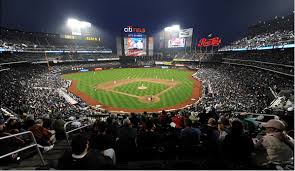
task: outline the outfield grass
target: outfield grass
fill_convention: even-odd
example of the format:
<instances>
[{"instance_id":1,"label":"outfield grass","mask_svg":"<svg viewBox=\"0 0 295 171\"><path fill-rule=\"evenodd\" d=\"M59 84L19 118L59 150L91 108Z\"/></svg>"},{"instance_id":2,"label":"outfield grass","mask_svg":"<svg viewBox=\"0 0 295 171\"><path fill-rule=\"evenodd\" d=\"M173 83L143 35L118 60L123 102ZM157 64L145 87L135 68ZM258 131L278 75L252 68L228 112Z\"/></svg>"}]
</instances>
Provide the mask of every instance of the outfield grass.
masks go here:
<instances>
[{"instance_id":1,"label":"outfield grass","mask_svg":"<svg viewBox=\"0 0 295 171\"><path fill-rule=\"evenodd\" d=\"M63 77L70 80L77 80L78 82L77 88L82 92L90 96L98 101L103 104L114 107L118 108L139 109L155 109L172 106L179 104L187 100L189 100L192 94L192 90L194 85L194 81L188 78L193 74L184 70L168 69L144 68L126 68L124 69L117 69L105 70L93 72L82 72L73 74L65 75ZM133 97L113 92L106 91L100 90L95 91L95 85L107 82L129 79L128 78L132 79L135 78L155 78L169 80L174 80L180 82L179 85L167 91L160 96L160 101L155 103L144 103L140 101L135 97ZM135 85L133 90L124 90L124 85L116 88L120 88L120 91L127 91L131 94L137 93L134 90L138 82L130 83ZM161 84L162 85L153 85L152 87L156 86L158 90L152 90L152 93L154 93L162 90L165 85ZM156 84L155 82L150 84ZM164 87L165 90L168 87Z\"/></svg>"}]
</instances>

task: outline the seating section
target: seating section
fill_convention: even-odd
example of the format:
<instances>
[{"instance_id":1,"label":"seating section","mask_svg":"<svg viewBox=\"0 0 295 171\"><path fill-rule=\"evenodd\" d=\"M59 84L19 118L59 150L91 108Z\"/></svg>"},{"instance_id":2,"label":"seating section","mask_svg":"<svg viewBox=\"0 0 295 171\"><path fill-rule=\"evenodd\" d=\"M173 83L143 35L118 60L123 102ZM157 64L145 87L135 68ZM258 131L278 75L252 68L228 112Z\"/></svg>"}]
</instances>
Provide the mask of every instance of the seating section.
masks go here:
<instances>
[{"instance_id":1,"label":"seating section","mask_svg":"<svg viewBox=\"0 0 295 171\"><path fill-rule=\"evenodd\" d=\"M277 17L274 19L267 21L261 21L257 24L253 26L249 27L249 31L248 36L236 41L235 41L229 45L222 48L220 49L224 51L234 49L246 48L250 49L254 49L262 47L284 46L285 46L289 44L294 44L294 18L293 14L286 17Z\"/></svg>"}]
</instances>

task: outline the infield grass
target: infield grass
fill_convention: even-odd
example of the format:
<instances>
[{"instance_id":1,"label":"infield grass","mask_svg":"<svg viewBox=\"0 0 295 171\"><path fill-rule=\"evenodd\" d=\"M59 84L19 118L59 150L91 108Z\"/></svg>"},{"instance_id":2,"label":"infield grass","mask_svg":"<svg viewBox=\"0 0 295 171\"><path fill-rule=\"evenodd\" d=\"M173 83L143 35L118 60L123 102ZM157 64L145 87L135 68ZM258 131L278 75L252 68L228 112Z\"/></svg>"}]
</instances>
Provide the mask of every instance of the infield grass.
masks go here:
<instances>
[{"instance_id":1,"label":"infield grass","mask_svg":"<svg viewBox=\"0 0 295 171\"><path fill-rule=\"evenodd\" d=\"M165 85L160 83L156 83L141 81L137 82L130 83L126 85L119 86L114 88L114 90L130 94L138 96L144 96L155 95L165 90L165 89L169 87ZM140 89L137 87L141 87L142 86L146 87L146 89Z\"/></svg>"}]
</instances>

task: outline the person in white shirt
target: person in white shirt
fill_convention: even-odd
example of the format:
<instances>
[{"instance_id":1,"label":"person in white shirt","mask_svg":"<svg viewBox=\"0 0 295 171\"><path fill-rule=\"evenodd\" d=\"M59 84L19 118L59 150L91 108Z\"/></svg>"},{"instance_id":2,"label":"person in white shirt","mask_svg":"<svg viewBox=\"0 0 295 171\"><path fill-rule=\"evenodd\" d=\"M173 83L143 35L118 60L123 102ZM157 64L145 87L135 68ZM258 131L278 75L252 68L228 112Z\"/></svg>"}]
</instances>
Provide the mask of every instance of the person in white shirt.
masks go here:
<instances>
[{"instance_id":1,"label":"person in white shirt","mask_svg":"<svg viewBox=\"0 0 295 171\"><path fill-rule=\"evenodd\" d=\"M265 163L270 163L268 162L282 164L288 162L292 162L294 159L294 155L293 151L294 147L294 140L283 132L285 128L285 126L283 122L279 120L275 119L271 119L266 123L262 125L262 126L266 128L266 135L263 136L261 140L257 142L256 147L257 148L262 147L265 149L266 153L266 159Z\"/></svg>"}]
</instances>

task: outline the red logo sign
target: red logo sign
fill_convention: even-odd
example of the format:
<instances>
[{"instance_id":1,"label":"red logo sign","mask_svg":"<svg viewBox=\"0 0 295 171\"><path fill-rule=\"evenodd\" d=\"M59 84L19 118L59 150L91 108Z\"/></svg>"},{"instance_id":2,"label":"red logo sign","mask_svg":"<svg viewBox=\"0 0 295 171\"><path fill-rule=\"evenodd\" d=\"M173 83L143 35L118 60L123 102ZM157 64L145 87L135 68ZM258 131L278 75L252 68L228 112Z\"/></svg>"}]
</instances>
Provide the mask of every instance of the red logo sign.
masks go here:
<instances>
[{"instance_id":1,"label":"red logo sign","mask_svg":"<svg viewBox=\"0 0 295 171\"><path fill-rule=\"evenodd\" d=\"M140 33L144 33L145 32L145 28L137 28L132 26L128 26L124 28L124 32L129 33L135 32Z\"/></svg>"},{"instance_id":2,"label":"red logo sign","mask_svg":"<svg viewBox=\"0 0 295 171\"><path fill-rule=\"evenodd\" d=\"M215 37L207 40L208 39L204 38L200 39L199 43L197 45L198 47L202 47L215 46L219 46L221 43L221 39L219 37Z\"/></svg>"}]
</instances>

